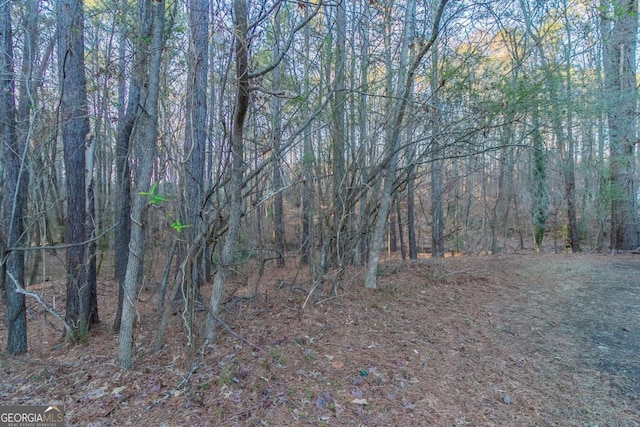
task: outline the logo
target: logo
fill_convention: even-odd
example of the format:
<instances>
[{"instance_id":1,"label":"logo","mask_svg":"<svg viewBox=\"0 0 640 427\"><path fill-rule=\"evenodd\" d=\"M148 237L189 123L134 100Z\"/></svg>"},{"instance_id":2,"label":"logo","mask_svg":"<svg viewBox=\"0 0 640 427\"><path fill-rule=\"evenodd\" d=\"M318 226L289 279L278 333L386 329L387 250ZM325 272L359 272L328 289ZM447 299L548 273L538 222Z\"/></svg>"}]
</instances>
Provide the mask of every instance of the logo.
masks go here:
<instances>
[{"instance_id":1,"label":"logo","mask_svg":"<svg viewBox=\"0 0 640 427\"><path fill-rule=\"evenodd\" d=\"M61 406L47 406L27 405L25 406L0 406L0 427L64 427L64 408Z\"/></svg>"}]
</instances>

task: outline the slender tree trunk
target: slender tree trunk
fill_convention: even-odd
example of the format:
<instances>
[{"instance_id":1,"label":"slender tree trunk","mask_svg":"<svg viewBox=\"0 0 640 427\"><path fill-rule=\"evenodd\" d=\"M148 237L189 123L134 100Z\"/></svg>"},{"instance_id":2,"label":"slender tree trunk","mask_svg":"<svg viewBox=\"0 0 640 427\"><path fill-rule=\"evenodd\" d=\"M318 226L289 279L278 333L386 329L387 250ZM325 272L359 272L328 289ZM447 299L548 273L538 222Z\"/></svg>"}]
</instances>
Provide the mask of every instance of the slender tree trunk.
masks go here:
<instances>
[{"instance_id":1,"label":"slender tree trunk","mask_svg":"<svg viewBox=\"0 0 640 427\"><path fill-rule=\"evenodd\" d=\"M533 167L532 172L532 183L533 187L532 191L533 199L533 224L534 244L537 252L541 252L546 226L549 198L546 175L546 160L547 156L542 135L540 128L539 109L539 105L536 97L536 101L533 107L532 118Z\"/></svg>"},{"instance_id":2,"label":"slender tree trunk","mask_svg":"<svg viewBox=\"0 0 640 427\"><path fill-rule=\"evenodd\" d=\"M407 228L408 236L409 258L412 260L416 260L418 256L417 245L417 241L415 227L415 166L410 163L407 180Z\"/></svg>"},{"instance_id":3,"label":"slender tree trunk","mask_svg":"<svg viewBox=\"0 0 640 427\"><path fill-rule=\"evenodd\" d=\"M384 238L384 233L390 209L400 147L400 132L406 109L408 97L412 89L415 73L422 60L436 42L439 30L441 15L448 0L440 0L439 6L433 16L433 23L431 36L425 44L421 44L414 60L410 65L405 78L399 81L400 93L396 106L390 116L390 122L391 130L386 138L385 166L383 170L383 182L380 202L373 232L372 242L369 252L368 263L365 269L364 283L366 288L373 289L377 287L377 271L380 253ZM407 22L404 41L407 47L414 35L407 30L413 26ZM413 15L407 14L407 20L413 19ZM413 10L412 6L408 6L407 10Z\"/></svg>"},{"instance_id":4,"label":"slender tree trunk","mask_svg":"<svg viewBox=\"0 0 640 427\"><path fill-rule=\"evenodd\" d=\"M610 143L610 185L611 207L611 248L615 250L625 250L638 248L639 244L637 217L637 195L635 179L635 147L637 140L637 111L636 54L638 19L638 0L622 0L617 2L602 0L601 5L604 72L605 76L606 108L608 119Z\"/></svg>"},{"instance_id":5,"label":"slender tree trunk","mask_svg":"<svg viewBox=\"0 0 640 427\"><path fill-rule=\"evenodd\" d=\"M271 138L273 154L274 158L273 163L273 188L276 193L274 199L274 228L275 246L277 253L277 267L285 267L285 236L284 205L281 159L282 122L281 111L281 98L277 95L280 91L281 79L281 67L277 66L272 72L272 82L273 86L272 91L276 94L273 98L272 103L272 130ZM277 15L274 19L276 31L279 36L280 28L280 19ZM276 46L274 50L274 61L280 56L280 52L278 48L278 42L276 39Z\"/></svg>"},{"instance_id":6,"label":"slender tree trunk","mask_svg":"<svg viewBox=\"0 0 640 427\"><path fill-rule=\"evenodd\" d=\"M3 209L1 242L9 248L16 247L23 243L24 221L23 215L26 211L27 197L26 140L18 136L16 120L15 91L15 79L13 63L13 38L11 18L11 2L1 2L0 7L0 31L2 39L0 50L0 143L2 147L4 172L5 176L2 201ZM6 290L6 303L5 322L7 329L7 351L11 354L27 352L27 329L25 296L17 291L24 286L24 252L6 252L0 243L0 274L0 282Z\"/></svg>"},{"instance_id":7,"label":"slender tree trunk","mask_svg":"<svg viewBox=\"0 0 640 427\"><path fill-rule=\"evenodd\" d=\"M152 2L140 1L141 15L143 22L153 22L149 56L148 77L141 86L146 88L145 96L141 97L141 115L139 119L139 131L137 138L139 156L136 173L136 196L133 200L131 215L131 235L129 245L129 256L125 278L124 289L124 298L118 355L119 365L125 369L132 369L133 337L134 324L136 305L136 292L139 278L141 274L145 245L144 211L148 206L149 200L140 193L149 191L155 157L158 133L158 107L162 51L164 44L164 27L165 1L157 1Z\"/></svg>"},{"instance_id":8,"label":"slender tree trunk","mask_svg":"<svg viewBox=\"0 0 640 427\"><path fill-rule=\"evenodd\" d=\"M195 237L203 227L201 217L204 189L206 144L207 140L207 118L208 54L209 2L205 0L188 0L188 14L190 34L190 40L188 56L188 71L187 101L185 131L185 150L187 154L186 191L186 206L187 216L185 223L191 227L187 230L188 242L193 243ZM198 251L198 258L191 260L191 288L197 292L204 278L202 251Z\"/></svg>"},{"instance_id":9,"label":"slender tree trunk","mask_svg":"<svg viewBox=\"0 0 640 427\"><path fill-rule=\"evenodd\" d=\"M115 275L118 282L118 305L115 318L111 329L118 332L121 326L122 310L124 298L124 286L129 256L129 242L131 230L131 172L129 164L130 144L135 124L139 116L139 106L142 86L148 60L147 53L151 31L151 20L146 20L140 15L138 33L134 39L134 53L133 70L131 76L127 98L125 94L126 90L124 79L125 67L125 42L124 35L126 29L121 29L120 52L120 71L122 78L119 87L119 98L121 107L116 138L115 155L116 179L115 204L116 208L115 219L118 225L115 230L114 245ZM128 6L125 1L121 7L127 8Z\"/></svg>"},{"instance_id":10,"label":"slender tree trunk","mask_svg":"<svg viewBox=\"0 0 640 427\"><path fill-rule=\"evenodd\" d=\"M220 262L214 278L213 288L210 300L210 312L207 318L205 334L208 341L215 341L217 320L223 289L232 265L240 230L240 223L242 211L242 182L245 168L244 159L244 125L249 105L249 71L248 67L249 55L249 47L247 15L247 0L234 0L233 6L237 89L231 137L231 166L228 190L230 196L229 205L229 220L220 257Z\"/></svg>"},{"instance_id":11,"label":"slender tree trunk","mask_svg":"<svg viewBox=\"0 0 640 427\"><path fill-rule=\"evenodd\" d=\"M305 131L303 138L303 150L302 169L303 179L302 186L301 209L302 234L301 237L301 262L304 264L313 264L314 260L315 235L314 230L314 177L313 168L315 161L315 156L312 144L311 132ZM304 110L309 111L308 104L308 100L305 100L305 106Z\"/></svg>"},{"instance_id":12,"label":"slender tree trunk","mask_svg":"<svg viewBox=\"0 0 640 427\"><path fill-rule=\"evenodd\" d=\"M331 237L334 241L332 248L331 263L340 265L344 262L345 240L347 214L345 183L346 176L345 159L345 150L348 145L346 141L347 136L345 118L345 105L347 100L345 83L346 79L346 2L337 2L336 7L336 20L335 24L336 38L334 50L334 76L331 108L332 106L333 121L331 148L333 173L332 213L333 219Z\"/></svg>"},{"instance_id":13,"label":"slender tree trunk","mask_svg":"<svg viewBox=\"0 0 640 427\"><path fill-rule=\"evenodd\" d=\"M398 251L398 237L397 235L398 225L396 221L396 217L393 214L393 212L390 212L388 223L387 231L388 235L388 245L387 249L389 254L393 253ZM396 201L392 199L392 208L397 205Z\"/></svg>"},{"instance_id":14,"label":"slender tree trunk","mask_svg":"<svg viewBox=\"0 0 640 427\"><path fill-rule=\"evenodd\" d=\"M406 261L406 255L407 257L406 251L404 235L404 226L402 220L401 210L400 203L396 200L396 214L398 229L399 245L402 259Z\"/></svg>"},{"instance_id":15,"label":"slender tree trunk","mask_svg":"<svg viewBox=\"0 0 640 427\"><path fill-rule=\"evenodd\" d=\"M571 77L571 34L566 16L566 10L567 6L565 1L565 21L567 33L567 39L565 55L565 64L566 84L564 90L566 94L566 102L564 102L560 93L561 77L554 74L548 62L542 42L539 36L534 35L527 6L521 1L521 6L526 16L528 33L534 41L539 52L540 60L545 71L548 88L553 128L556 138L556 142L560 153L567 208L567 219L568 239L573 252L580 252L580 246L576 207L575 183L574 146L572 131L572 113L573 107L571 99L572 82Z\"/></svg>"},{"instance_id":16,"label":"slender tree trunk","mask_svg":"<svg viewBox=\"0 0 640 427\"><path fill-rule=\"evenodd\" d=\"M19 86L19 94L17 116L17 135L22 144L28 149L30 139L33 133L33 122L32 115L37 111L38 93L42 85L41 77L36 81L35 75L38 71L35 66L38 62L39 20L39 2L26 2L23 25L24 29L24 38L21 70L20 75L17 79ZM42 257L43 251L38 251L28 255L24 262L29 264L26 271L30 271L30 277L25 277L25 285L28 286L35 282ZM29 190L25 196L29 199L35 200L36 198L38 184L32 181L33 174L29 172ZM41 231L40 224L35 224L34 229L34 236L31 241L41 246ZM41 56L40 69L48 63L49 51L45 51L46 58ZM29 170L32 164L31 156L29 156ZM56 43L53 38L49 45Z\"/></svg>"},{"instance_id":17,"label":"slender tree trunk","mask_svg":"<svg viewBox=\"0 0 640 427\"><path fill-rule=\"evenodd\" d=\"M432 236L431 245L431 256L435 258L444 257L446 251L444 235L443 198L444 194L442 186L442 161L443 151L440 145L440 118L439 84L440 80L438 71L439 61L438 48L437 45L432 48L431 63L431 73L430 80L432 103L434 107L432 117L430 121L432 136L431 140L432 146L431 179L431 211L432 221L431 232Z\"/></svg>"},{"instance_id":18,"label":"slender tree trunk","mask_svg":"<svg viewBox=\"0 0 640 427\"><path fill-rule=\"evenodd\" d=\"M315 243L314 230L314 174L315 154L313 148L311 131L308 128L303 135L302 173L301 216L301 263L309 265L311 275L313 278L314 252ZM305 97L302 109L304 116L308 116L311 112L309 97L310 97L310 79L311 57L312 53L310 47L310 32L309 27L305 27L304 32L304 66L303 85ZM305 15L308 14L307 8L305 8Z\"/></svg>"},{"instance_id":19,"label":"slender tree trunk","mask_svg":"<svg viewBox=\"0 0 640 427\"><path fill-rule=\"evenodd\" d=\"M508 226L509 208L511 197L513 173L513 148L508 144L511 144L513 136L512 124L507 124L502 139L504 146L500 151L500 166L498 182L497 197L494 207L493 214L492 237L492 254L497 254L502 250L499 244L499 238L501 231L505 234ZM511 122L510 118L506 121Z\"/></svg>"},{"instance_id":20,"label":"slender tree trunk","mask_svg":"<svg viewBox=\"0 0 640 427\"><path fill-rule=\"evenodd\" d=\"M597 135L596 139L597 143L598 184L598 188L596 200L596 207L598 219L598 235L596 244L599 251L605 248L605 245L610 245L611 241L607 242L611 228L610 220L608 221L611 209L611 199L609 189L609 178L607 170L608 166L605 161L605 147L606 131L605 131L608 114L605 108L607 104L606 100L607 96L605 88L604 65L605 49L604 42L601 42L596 54L595 77L597 85L596 90L598 94L598 101L602 108L597 113L596 122ZM605 26L604 21L601 20L601 26Z\"/></svg>"},{"instance_id":21,"label":"slender tree trunk","mask_svg":"<svg viewBox=\"0 0 640 427\"><path fill-rule=\"evenodd\" d=\"M362 5L361 36L362 40L360 55L360 66L359 70L360 80L360 90L358 104L358 132L359 138L358 151L359 157L358 161L361 166L361 182L364 183L369 181L367 162L367 158L370 153L372 145L370 139L368 123L369 82L370 50L370 3L365 1ZM363 190L361 193L359 203L359 228L358 243L354 257L354 264L361 265L366 262L367 242L367 232L370 221L367 212L367 191Z\"/></svg>"},{"instance_id":22,"label":"slender tree trunk","mask_svg":"<svg viewBox=\"0 0 640 427\"><path fill-rule=\"evenodd\" d=\"M444 235L444 222L442 206L443 199L442 178L442 169L440 155L440 150L435 150L433 159L431 163L431 212L432 220L431 233L432 237L431 242L431 256L435 258L443 257L446 251Z\"/></svg>"},{"instance_id":23,"label":"slender tree trunk","mask_svg":"<svg viewBox=\"0 0 640 427\"><path fill-rule=\"evenodd\" d=\"M571 247L573 253L581 252L580 240L577 217L577 206L575 190L575 175L574 148L574 143L572 135L567 134L567 147L564 156L563 165L565 188L565 196L567 200L568 238L568 242ZM569 128L571 128L571 118L568 116Z\"/></svg>"},{"instance_id":24,"label":"slender tree trunk","mask_svg":"<svg viewBox=\"0 0 640 427\"><path fill-rule=\"evenodd\" d=\"M564 104L566 109L566 139L567 147L564 156L563 164L565 187L565 194L567 201L568 233L569 242L573 253L581 251L579 230L578 229L576 196L575 159L574 161L575 152L573 132L573 114L574 106L572 100L573 93L572 76L572 56L573 52L571 27L568 17L569 9L566 0L564 0L564 16L567 39L565 51L565 100Z\"/></svg>"}]
</instances>

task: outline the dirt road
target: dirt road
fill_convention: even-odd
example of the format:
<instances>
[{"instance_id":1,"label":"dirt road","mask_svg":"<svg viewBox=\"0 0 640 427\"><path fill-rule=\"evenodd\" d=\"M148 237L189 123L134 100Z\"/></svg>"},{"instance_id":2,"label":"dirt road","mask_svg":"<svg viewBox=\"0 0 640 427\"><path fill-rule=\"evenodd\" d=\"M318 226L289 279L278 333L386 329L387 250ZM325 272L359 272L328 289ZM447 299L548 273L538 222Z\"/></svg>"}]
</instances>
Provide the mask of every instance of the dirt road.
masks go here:
<instances>
[{"instance_id":1,"label":"dirt road","mask_svg":"<svg viewBox=\"0 0 640 427\"><path fill-rule=\"evenodd\" d=\"M544 311L551 313L545 334L554 335L560 342L565 341L564 355L568 364L576 366L590 366L609 375L611 388L618 396L621 405L630 405L638 415L636 425L640 425L640 255L586 255L585 256L543 257L544 261L521 267L517 273L525 284L530 284L528 305L549 304Z\"/></svg>"}]
</instances>

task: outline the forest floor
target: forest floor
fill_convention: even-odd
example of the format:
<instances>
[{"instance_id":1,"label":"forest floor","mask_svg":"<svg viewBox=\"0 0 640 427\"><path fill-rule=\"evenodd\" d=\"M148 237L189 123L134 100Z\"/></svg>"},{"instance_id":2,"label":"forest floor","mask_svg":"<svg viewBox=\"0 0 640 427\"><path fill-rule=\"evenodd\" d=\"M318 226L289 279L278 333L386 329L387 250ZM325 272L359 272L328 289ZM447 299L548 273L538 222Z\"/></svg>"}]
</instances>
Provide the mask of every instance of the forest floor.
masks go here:
<instances>
[{"instance_id":1,"label":"forest floor","mask_svg":"<svg viewBox=\"0 0 640 427\"><path fill-rule=\"evenodd\" d=\"M204 311L197 311L192 346L180 312L172 316L164 348L157 354L152 347L158 323L156 285L147 285L139 295L139 319L136 331L134 369L128 372L117 367L118 336L110 332L118 291L112 279L99 280L99 300L102 323L92 331L86 343L69 346L59 343L61 326L34 301L29 300L29 353L14 358L1 353L0 404L64 404L67 425L77 426L467 426L640 426L640 255L581 254L528 254L430 259L407 262L387 260L380 267L378 290L368 291L362 288L362 271L355 269L327 279L327 291L335 278L340 280L335 297L308 298L309 286L294 269L268 269L253 294L255 282L245 289L233 287L236 295L254 296L240 299L229 294L223 315L234 335L221 328L215 345L201 345ZM64 280L52 279L32 288L64 308ZM6 343L6 330L0 328L0 339Z\"/></svg>"}]
</instances>

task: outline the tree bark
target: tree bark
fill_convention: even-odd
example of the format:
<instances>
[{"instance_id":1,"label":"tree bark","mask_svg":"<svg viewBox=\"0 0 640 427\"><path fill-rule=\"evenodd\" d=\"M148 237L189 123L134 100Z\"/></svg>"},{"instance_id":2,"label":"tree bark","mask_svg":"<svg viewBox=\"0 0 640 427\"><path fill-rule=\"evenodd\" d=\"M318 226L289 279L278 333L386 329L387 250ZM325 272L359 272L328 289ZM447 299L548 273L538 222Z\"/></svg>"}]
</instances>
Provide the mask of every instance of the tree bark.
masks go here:
<instances>
[{"instance_id":1,"label":"tree bark","mask_svg":"<svg viewBox=\"0 0 640 427\"><path fill-rule=\"evenodd\" d=\"M139 115L139 106L142 86L148 60L147 52L151 30L151 22L139 15L139 28L134 40L134 58L128 93L128 97L125 97L126 86L122 80L119 89L119 99L123 110L120 114L116 138L115 156L116 182L115 220L118 225L115 230L114 247L115 275L118 282L118 306L112 328L115 332L120 330L125 290L124 286L129 256L129 242L131 230L131 172L129 162L129 154L133 130ZM124 34L128 31L123 27L120 54L120 73L124 77L125 69L125 63ZM125 1L123 7L128 7Z\"/></svg>"},{"instance_id":2,"label":"tree bark","mask_svg":"<svg viewBox=\"0 0 640 427\"><path fill-rule=\"evenodd\" d=\"M637 217L637 196L635 178L635 160L634 155L637 138L637 116L636 53L638 20L638 0L623 0L616 2L605 0L601 2L601 31L603 38L603 57L605 78L606 106L608 117L610 144L610 167L611 227L611 250L626 250L638 248L639 244Z\"/></svg>"},{"instance_id":3,"label":"tree bark","mask_svg":"<svg viewBox=\"0 0 640 427\"><path fill-rule=\"evenodd\" d=\"M492 238L492 254L498 254L502 249L499 244L499 238L501 230L505 236L508 225L509 211L511 200L513 172L513 147L508 144L512 144L513 134L513 125L509 123L513 120L510 117L506 119L508 123L504 129L504 135L502 139L504 145L500 150L500 156L499 161L500 165L499 172L497 195L493 211Z\"/></svg>"},{"instance_id":4,"label":"tree bark","mask_svg":"<svg viewBox=\"0 0 640 427\"><path fill-rule=\"evenodd\" d=\"M430 51L437 39L440 27L440 22L447 0L441 0L433 17L433 23L431 35L428 41L422 45L413 62L410 64L405 78L399 82L400 90L395 109L391 112L390 124L391 129L386 138L386 148L385 159L389 159L383 170L383 183L377 217L374 225L372 241L369 251L368 264L366 265L364 283L366 288L373 289L377 287L377 272L380 253L384 238L384 233L390 209L393 190L397 167L399 152L401 126L403 121L407 105L408 96L411 92L416 71L425 55ZM405 34L404 43L408 45L413 36L408 30ZM413 9L408 6L408 10ZM412 18L407 15L407 19Z\"/></svg>"},{"instance_id":5,"label":"tree bark","mask_svg":"<svg viewBox=\"0 0 640 427\"><path fill-rule=\"evenodd\" d=\"M346 18L346 2L337 2L336 7L336 19L335 23L336 39L334 50L335 54L334 61L334 76L332 92L332 136L331 147L333 179L332 206L331 238L334 242L331 248L331 264L339 266L343 264L345 255L347 222L345 180L346 176L345 157L345 150L348 145L347 140L345 109L347 100L345 83L346 79L346 33L347 29Z\"/></svg>"},{"instance_id":6,"label":"tree bark","mask_svg":"<svg viewBox=\"0 0 640 427\"><path fill-rule=\"evenodd\" d=\"M220 256L220 260L217 271L214 277L213 289L210 299L210 311L207 318L205 334L208 341L215 341L217 319L223 290L228 275L232 266L240 230L240 223L242 211L242 182L245 168L244 157L244 125L249 105L249 72L248 65L249 55L248 51L249 45L247 15L247 0L234 0L233 5L236 69L237 90L231 136L231 166L228 190L230 198L229 203L229 216L228 227Z\"/></svg>"},{"instance_id":7,"label":"tree bark","mask_svg":"<svg viewBox=\"0 0 640 427\"><path fill-rule=\"evenodd\" d=\"M532 119L532 140L533 150L532 154L533 158L532 181L533 210L532 214L533 220L533 224L534 244L537 252L542 252L542 243L545 235L547 218L548 212L549 196L547 185L546 170L547 156L542 135L540 129L539 106L537 96L533 106Z\"/></svg>"},{"instance_id":8,"label":"tree bark","mask_svg":"<svg viewBox=\"0 0 640 427\"><path fill-rule=\"evenodd\" d=\"M188 13L190 33L190 41L188 55L188 72L187 101L185 131L185 151L188 155L186 165L186 204L187 218L184 223L190 226L187 232L189 242L193 242L195 237L203 227L201 216L204 190L205 166L205 157L207 137L207 124L208 52L209 2L205 0L188 0ZM198 292L204 279L202 251L198 251L198 258L191 260L191 288Z\"/></svg>"},{"instance_id":9,"label":"tree bark","mask_svg":"<svg viewBox=\"0 0 640 427\"><path fill-rule=\"evenodd\" d=\"M564 69L566 81L564 92L566 96L562 98L562 78L554 73L552 68L548 61L541 37L534 33L528 4L521 0L521 8L525 16L528 35L532 38L538 51L541 64L545 74L549 96L551 115L551 120L561 161L566 203L567 203L567 222L568 240L573 252L580 252L580 244L577 219L575 187L575 176L574 145L572 129L572 113L573 107L571 99L571 48L571 34L569 25L566 15L567 6L565 1L565 25L567 33L567 40L565 48L565 65Z\"/></svg>"},{"instance_id":10,"label":"tree bark","mask_svg":"<svg viewBox=\"0 0 640 427\"><path fill-rule=\"evenodd\" d=\"M145 245L144 211L149 206L147 198L139 193L148 191L150 187L158 135L158 105L160 81L160 70L164 37L165 1L157 1L151 2L140 2L142 20L152 20L152 35L149 55L148 78L142 86L147 88L146 93L141 100L142 111L139 120L140 131L137 136L139 158L136 173L136 195L133 201L131 213L131 235L129 244L128 259L124 287L124 298L118 355L119 366L125 369L132 369L133 335L136 304L136 291L142 267Z\"/></svg>"},{"instance_id":11,"label":"tree bark","mask_svg":"<svg viewBox=\"0 0 640 427\"><path fill-rule=\"evenodd\" d=\"M362 3L362 18L360 23L362 43L359 57L360 63L359 73L360 77L360 92L358 102L358 134L359 138L358 147L358 161L361 166L361 183L368 182L368 175L367 158L371 153L371 141L368 123L368 110L369 98L368 94L370 86L369 81L370 55L370 23L371 17L370 2L366 1ZM363 190L360 195L359 206L359 228L358 243L355 249L354 264L361 265L365 262L366 258L368 240L366 231L369 227L370 221L367 209L367 192Z\"/></svg>"},{"instance_id":12,"label":"tree bark","mask_svg":"<svg viewBox=\"0 0 640 427\"><path fill-rule=\"evenodd\" d=\"M302 171L301 220L301 263L309 265L310 269L311 277L313 277L313 267L315 260L314 200L314 173L315 155L312 142L312 136L310 130L305 130L303 137ZM302 109L304 116L308 116L311 112L309 97L311 88L310 81L311 53L310 44L310 32L308 27L305 27L304 34L304 45L305 49L303 86L305 95L304 104ZM304 14L308 15L307 7Z\"/></svg>"},{"instance_id":13,"label":"tree bark","mask_svg":"<svg viewBox=\"0 0 640 427\"><path fill-rule=\"evenodd\" d=\"M282 180L281 154L280 150L282 139L282 133L281 100L278 94L281 90L281 66L276 66L272 72L272 90L275 95L272 100L271 140L274 159L273 162L273 187L275 192L274 201L274 228L275 246L277 253L276 267L285 267L285 233L284 210L284 198L282 189L283 185ZM279 16L274 17L275 23L276 40L273 55L274 62L280 56L279 45L278 41L280 32L280 25Z\"/></svg>"},{"instance_id":14,"label":"tree bark","mask_svg":"<svg viewBox=\"0 0 640 427\"><path fill-rule=\"evenodd\" d=\"M3 197L2 238L0 244L0 270L2 274L0 282L6 290L6 302L5 323L7 327L7 351L11 354L23 353L27 351L27 328L25 296L17 290L24 286L24 253L15 251L7 252L3 246L10 248L20 245L23 238L24 226L23 216L26 210L28 176L26 166L26 140L18 136L16 121L15 86L15 79L13 61L13 38L11 18L11 2L1 2L0 7L0 29L2 40L0 51L0 142L2 146L4 171L5 175Z\"/></svg>"},{"instance_id":15,"label":"tree bark","mask_svg":"<svg viewBox=\"0 0 640 427\"><path fill-rule=\"evenodd\" d=\"M431 71L430 82L433 111L430 122L432 135L431 142L432 146L431 150L432 154L431 171L431 215L432 219L431 232L431 257L438 258L444 257L446 251L444 233L443 198L444 196L442 178L442 164L443 150L440 146L440 130L441 124L440 97L439 92L440 80L438 70L439 55L438 54L438 47L434 46L431 53Z\"/></svg>"},{"instance_id":16,"label":"tree bark","mask_svg":"<svg viewBox=\"0 0 640 427\"><path fill-rule=\"evenodd\" d=\"M68 271L66 313L66 322L72 325L75 336L70 338L74 340L86 338L86 334L92 323L97 317L97 304L95 284L95 277L89 277L96 272L91 267L91 247L85 243L93 233L93 225L90 221L88 209L86 169L87 165L85 156L92 139L89 126L84 58L84 26L83 5L81 0L57 0L56 5L58 32L58 61L61 84L60 117L65 165L67 198L67 220L66 243L73 245L67 249L67 267Z\"/></svg>"}]
</instances>

